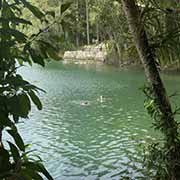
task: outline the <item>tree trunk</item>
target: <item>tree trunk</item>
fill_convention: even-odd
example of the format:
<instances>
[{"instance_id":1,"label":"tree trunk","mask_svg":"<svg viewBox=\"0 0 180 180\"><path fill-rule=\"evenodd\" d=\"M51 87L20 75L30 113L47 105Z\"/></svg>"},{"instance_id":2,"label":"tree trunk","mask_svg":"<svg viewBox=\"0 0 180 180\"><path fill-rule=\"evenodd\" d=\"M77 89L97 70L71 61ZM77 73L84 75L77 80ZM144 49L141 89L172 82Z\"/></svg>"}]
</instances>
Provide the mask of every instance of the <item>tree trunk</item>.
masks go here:
<instances>
[{"instance_id":1,"label":"tree trunk","mask_svg":"<svg viewBox=\"0 0 180 180\"><path fill-rule=\"evenodd\" d=\"M99 35L99 22L97 22L96 25L96 36L97 44L99 44L99 38L100 40Z\"/></svg>"},{"instance_id":2,"label":"tree trunk","mask_svg":"<svg viewBox=\"0 0 180 180\"><path fill-rule=\"evenodd\" d=\"M76 47L79 47L79 0L76 0Z\"/></svg>"},{"instance_id":3,"label":"tree trunk","mask_svg":"<svg viewBox=\"0 0 180 180\"><path fill-rule=\"evenodd\" d=\"M170 180L174 180L177 179L176 177L178 166L177 168L176 160L180 157L176 157L174 156L179 155L179 145L177 142L177 124L174 118L172 110L169 99L167 95L166 91L161 79L160 75L156 66L156 63L154 55L149 45L147 36L144 28L140 18L140 12L138 6L136 5L134 0L121 0L123 4L123 8L128 21L129 27L132 33L134 41L145 71L145 74L149 83L152 88L154 97L155 97L156 105L158 105L158 111L159 111L161 115L161 119L160 120L162 124L162 127L160 128L163 133L165 137L165 147L170 151L169 156L170 154L170 159L168 159L172 162L169 162L168 171L170 175Z\"/></svg>"},{"instance_id":4,"label":"tree trunk","mask_svg":"<svg viewBox=\"0 0 180 180\"><path fill-rule=\"evenodd\" d=\"M117 51L118 59L119 63L123 64L121 63L123 63L122 53L121 46L120 48L118 41L119 43L117 35L114 31L113 34L113 35L116 47Z\"/></svg>"},{"instance_id":5,"label":"tree trunk","mask_svg":"<svg viewBox=\"0 0 180 180\"><path fill-rule=\"evenodd\" d=\"M86 0L86 24L87 38L87 43L89 46L90 42L89 31L89 0Z\"/></svg>"}]
</instances>

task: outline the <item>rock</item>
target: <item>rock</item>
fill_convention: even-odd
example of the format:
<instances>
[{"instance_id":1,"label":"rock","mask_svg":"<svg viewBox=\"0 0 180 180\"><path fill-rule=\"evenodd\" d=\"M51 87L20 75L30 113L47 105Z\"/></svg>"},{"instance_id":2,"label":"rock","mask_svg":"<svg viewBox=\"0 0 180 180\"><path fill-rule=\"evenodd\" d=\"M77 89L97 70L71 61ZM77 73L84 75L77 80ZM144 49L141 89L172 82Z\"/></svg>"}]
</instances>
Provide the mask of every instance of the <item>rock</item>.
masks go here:
<instances>
[{"instance_id":1,"label":"rock","mask_svg":"<svg viewBox=\"0 0 180 180\"><path fill-rule=\"evenodd\" d=\"M64 54L64 55L63 59L67 61L70 60L76 61L79 60L91 60L96 61L105 62L105 61L107 54L105 48L106 47L102 44L100 44L96 46L91 45L93 46L84 46L82 50L72 51L66 51Z\"/></svg>"}]
</instances>

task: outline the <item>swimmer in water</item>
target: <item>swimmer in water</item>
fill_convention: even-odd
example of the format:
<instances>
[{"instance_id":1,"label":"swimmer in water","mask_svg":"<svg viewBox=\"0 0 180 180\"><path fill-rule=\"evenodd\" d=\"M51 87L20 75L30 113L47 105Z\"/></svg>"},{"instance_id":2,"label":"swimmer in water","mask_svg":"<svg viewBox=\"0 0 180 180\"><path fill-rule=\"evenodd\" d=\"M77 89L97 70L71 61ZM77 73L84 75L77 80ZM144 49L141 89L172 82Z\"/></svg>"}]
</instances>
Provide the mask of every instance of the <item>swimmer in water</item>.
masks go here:
<instances>
[{"instance_id":1,"label":"swimmer in water","mask_svg":"<svg viewBox=\"0 0 180 180\"><path fill-rule=\"evenodd\" d=\"M80 105L83 106L87 106L91 104L87 101L84 101L83 103L82 101Z\"/></svg>"},{"instance_id":2,"label":"swimmer in water","mask_svg":"<svg viewBox=\"0 0 180 180\"><path fill-rule=\"evenodd\" d=\"M101 104L102 103L106 100L105 99L101 94L100 98L97 99L97 102L98 100Z\"/></svg>"}]
</instances>

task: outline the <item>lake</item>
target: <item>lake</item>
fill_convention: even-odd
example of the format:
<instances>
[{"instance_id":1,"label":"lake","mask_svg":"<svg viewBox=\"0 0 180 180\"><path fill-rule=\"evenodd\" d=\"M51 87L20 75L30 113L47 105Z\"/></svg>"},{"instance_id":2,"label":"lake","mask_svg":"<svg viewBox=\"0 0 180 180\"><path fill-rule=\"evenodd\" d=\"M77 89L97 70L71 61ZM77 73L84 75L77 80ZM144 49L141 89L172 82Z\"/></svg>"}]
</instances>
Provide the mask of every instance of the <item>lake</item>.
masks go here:
<instances>
[{"instance_id":1,"label":"lake","mask_svg":"<svg viewBox=\"0 0 180 180\"><path fill-rule=\"evenodd\" d=\"M159 136L158 132L155 132L152 127L152 121L144 109L143 102L145 97L139 88L143 86L145 82L145 78L142 70L138 69L121 69L99 65L89 65L83 66L51 62L45 69L38 66L28 67L24 67L20 71L25 78L39 87L44 89L46 93L40 93L40 97L43 103L43 110L39 111L33 106L30 118L19 124L20 131L26 143L34 144L32 148L37 150L36 154L40 155L45 162L46 166L56 180L107 180L111 179L116 180L122 179L126 177L132 180L142 179L146 179L147 174L138 170L142 168L142 163L143 159L142 154L142 145L153 140ZM180 76L175 73L170 75L163 75L163 79L165 79L169 92L172 93L180 90ZM103 102L99 101L100 96L103 96ZM175 103L179 104L176 97Z\"/></svg>"}]
</instances>

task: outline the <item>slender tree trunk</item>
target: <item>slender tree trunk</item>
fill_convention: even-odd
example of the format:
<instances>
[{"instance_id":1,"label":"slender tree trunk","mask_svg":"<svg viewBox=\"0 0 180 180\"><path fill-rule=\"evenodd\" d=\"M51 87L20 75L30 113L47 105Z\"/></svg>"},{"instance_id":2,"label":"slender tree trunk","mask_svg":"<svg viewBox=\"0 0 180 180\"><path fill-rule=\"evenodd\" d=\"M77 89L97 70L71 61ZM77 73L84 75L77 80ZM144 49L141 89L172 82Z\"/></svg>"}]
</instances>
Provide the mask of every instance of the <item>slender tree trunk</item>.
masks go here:
<instances>
[{"instance_id":1,"label":"slender tree trunk","mask_svg":"<svg viewBox=\"0 0 180 180\"><path fill-rule=\"evenodd\" d=\"M99 25L97 21L96 26L96 34L97 44L99 44Z\"/></svg>"},{"instance_id":2,"label":"slender tree trunk","mask_svg":"<svg viewBox=\"0 0 180 180\"><path fill-rule=\"evenodd\" d=\"M165 136L165 141L166 139L165 146L168 150L169 149L170 160L169 164L168 169L170 176L169 180L173 180L177 179L178 180L176 176L178 167L176 165L176 159L180 157L176 157L174 156L179 155L179 144L177 144L177 124L174 118L172 110L169 99L166 92L165 88L160 77L160 75L156 66L155 59L155 58L151 49L149 45L147 36L144 28L140 18L140 12L138 6L136 5L134 0L121 0L123 4L123 8L128 21L130 30L131 30L136 47L143 65L144 66L145 74L150 85L151 85L157 105L161 115L162 115L160 120L162 124L161 130Z\"/></svg>"},{"instance_id":3,"label":"slender tree trunk","mask_svg":"<svg viewBox=\"0 0 180 180\"><path fill-rule=\"evenodd\" d=\"M60 18L61 16L61 2L60 0L58 5L59 7L59 12L58 13Z\"/></svg>"},{"instance_id":4,"label":"slender tree trunk","mask_svg":"<svg viewBox=\"0 0 180 180\"><path fill-rule=\"evenodd\" d=\"M87 33L86 31L87 35L87 44L89 45L90 44L90 40L89 29L89 0L86 0L86 29Z\"/></svg>"},{"instance_id":5,"label":"slender tree trunk","mask_svg":"<svg viewBox=\"0 0 180 180\"><path fill-rule=\"evenodd\" d=\"M76 0L76 47L79 47L79 0Z\"/></svg>"},{"instance_id":6,"label":"slender tree trunk","mask_svg":"<svg viewBox=\"0 0 180 180\"><path fill-rule=\"evenodd\" d=\"M113 35L116 47L117 51L118 59L119 63L122 63L123 60L122 55L121 47L119 46L117 34L114 32L113 31Z\"/></svg>"}]
</instances>

